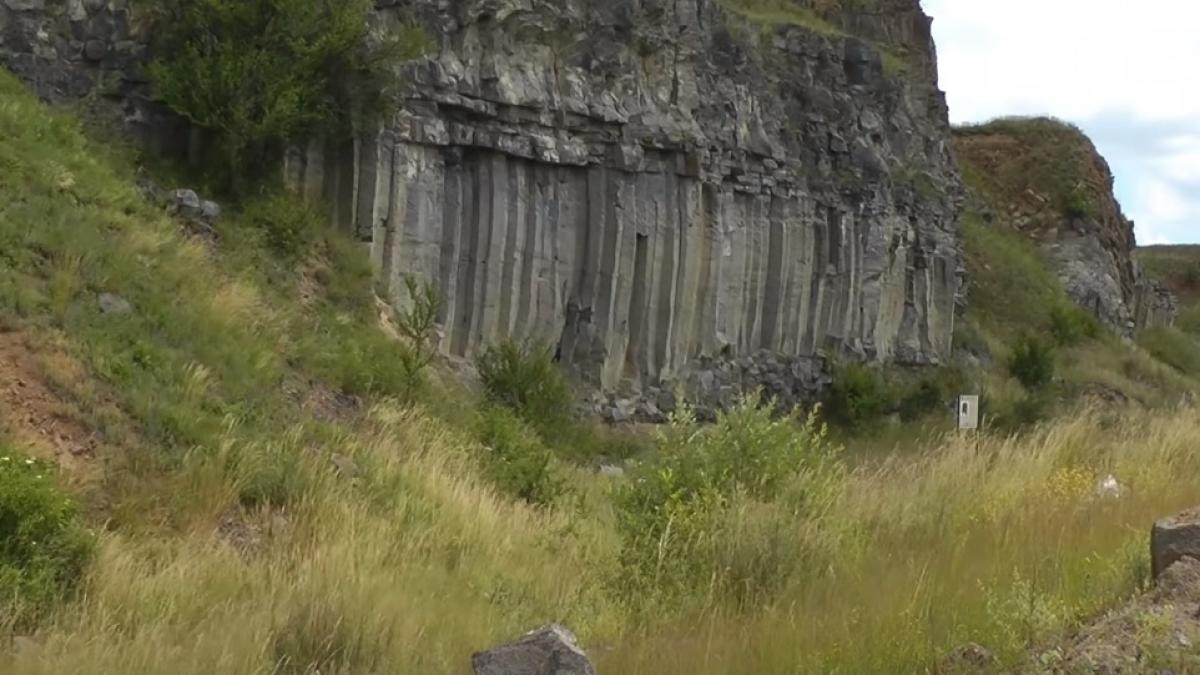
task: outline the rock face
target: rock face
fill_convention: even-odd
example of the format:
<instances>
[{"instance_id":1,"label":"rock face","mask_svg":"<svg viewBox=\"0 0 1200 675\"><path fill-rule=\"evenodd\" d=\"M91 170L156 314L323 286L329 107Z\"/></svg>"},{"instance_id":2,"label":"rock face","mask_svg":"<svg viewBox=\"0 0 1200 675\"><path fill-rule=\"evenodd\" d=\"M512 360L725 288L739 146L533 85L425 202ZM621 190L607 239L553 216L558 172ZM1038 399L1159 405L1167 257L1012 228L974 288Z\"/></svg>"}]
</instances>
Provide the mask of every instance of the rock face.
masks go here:
<instances>
[{"instance_id":1,"label":"rock face","mask_svg":"<svg viewBox=\"0 0 1200 675\"><path fill-rule=\"evenodd\" d=\"M1113 178L1109 166L1092 143L1079 129L1054 119L1038 118L1024 119L1014 118L962 130L956 136L955 146L960 160L984 179L981 187L1000 211L995 220L1007 223L1038 243L1051 262L1069 297L1118 334L1129 336L1144 328L1172 324L1178 311L1173 293L1145 274L1133 256L1136 246L1134 223L1125 216L1113 193Z\"/></svg>"},{"instance_id":2,"label":"rock face","mask_svg":"<svg viewBox=\"0 0 1200 675\"><path fill-rule=\"evenodd\" d=\"M805 392L814 384L807 362L834 352L874 362L936 363L949 355L961 266L957 227L962 199L928 20L916 0L880 0L867 9L811 13L830 4L798 2L777 24L759 23L713 0L379 0L378 29L413 18L440 42L433 54L408 68L408 94L388 125L342 147L310 146L288 153L285 172L298 191L330 205L334 220L366 242L394 304L407 303L402 277L411 273L435 282L444 297L441 349L468 358L501 338L536 339L556 346L558 357L584 381L607 392L665 390L695 378L697 364L739 388L762 385L781 392ZM190 135L148 100L136 66L144 56L141 28L125 2L2 0L0 4L0 60L52 100L73 100L99 93L119 103L125 123L162 148L186 151Z\"/></svg>"},{"instance_id":3,"label":"rock face","mask_svg":"<svg viewBox=\"0 0 1200 675\"><path fill-rule=\"evenodd\" d=\"M474 675L595 675L596 671L578 645L575 637L568 628L555 624L531 632L514 642L477 653L472 658Z\"/></svg>"},{"instance_id":4,"label":"rock face","mask_svg":"<svg viewBox=\"0 0 1200 675\"><path fill-rule=\"evenodd\" d=\"M1200 507L1156 522L1152 529L1151 544L1151 555L1152 571L1155 578L1159 577L1167 568L1182 558L1187 557L1200 560Z\"/></svg>"},{"instance_id":5,"label":"rock face","mask_svg":"<svg viewBox=\"0 0 1200 675\"><path fill-rule=\"evenodd\" d=\"M342 149L299 149L287 158L288 175L305 194L332 203L336 220L367 242L396 305L406 302L401 276L412 273L436 281L444 297L442 350L467 358L501 338L534 339L556 345L559 359L600 389L625 390L681 381L700 360L729 360L763 351L794 358L836 351L879 362L935 363L949 353L960 257L957 233L960 185L950 152L945 102L937 87L930 27L916 0L885 2L883 13L834 17L862 38L788 25L761 26L708 1L465 0L446 4L415 0L401 6L442 40L435 55L413 66L407 101L387 129Z\"/></svg>"}]
</instances>

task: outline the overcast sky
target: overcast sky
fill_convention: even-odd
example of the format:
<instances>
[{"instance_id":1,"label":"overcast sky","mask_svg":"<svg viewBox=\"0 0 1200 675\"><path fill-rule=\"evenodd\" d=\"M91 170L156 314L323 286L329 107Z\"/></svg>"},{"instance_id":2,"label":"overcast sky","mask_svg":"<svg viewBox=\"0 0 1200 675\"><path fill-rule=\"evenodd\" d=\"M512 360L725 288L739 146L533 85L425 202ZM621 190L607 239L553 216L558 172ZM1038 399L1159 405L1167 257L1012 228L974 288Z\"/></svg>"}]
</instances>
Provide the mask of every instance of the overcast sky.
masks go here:
<instances>
[{"instance_id":1,"label":"overcast sky","mask_svg":"<svg viewBox=\"0 0 1200 675\"><path fill-rule=\"evenodd\" d=\"M947 92L952 120L958 124L1012 114L1049 114L1077 123L1089 134L1110 163L1116 178L1116 192L1127 214L1136 222L1139 243L1200 243L1200 0L922 0L923 7L934 19L942 86Z\"/></svg>"}]
</instances>

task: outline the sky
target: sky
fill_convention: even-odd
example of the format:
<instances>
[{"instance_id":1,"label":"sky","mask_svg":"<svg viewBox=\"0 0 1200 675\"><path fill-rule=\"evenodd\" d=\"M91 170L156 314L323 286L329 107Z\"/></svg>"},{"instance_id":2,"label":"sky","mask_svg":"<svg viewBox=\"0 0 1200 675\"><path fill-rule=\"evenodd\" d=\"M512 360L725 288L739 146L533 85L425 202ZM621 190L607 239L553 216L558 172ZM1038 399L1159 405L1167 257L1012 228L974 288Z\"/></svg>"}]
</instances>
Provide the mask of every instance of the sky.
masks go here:
<instances>
[{"instance_id":1,"label":"sky","mask_svg":"<svg viewBox=\"0 0 1200 675\"><path fill-rule=\"evenodd\" d=\"M1200 243L1200 0L921 0L926 13L934 18L933 29L938 48L941 88L946 91L953 123L982 121L1004 115L1049 114L1075 123L1087 132L1111 166L1116 179L1116 193L1127 215L1134 220L1139 244Z\"/></svg>"}]
</instances>

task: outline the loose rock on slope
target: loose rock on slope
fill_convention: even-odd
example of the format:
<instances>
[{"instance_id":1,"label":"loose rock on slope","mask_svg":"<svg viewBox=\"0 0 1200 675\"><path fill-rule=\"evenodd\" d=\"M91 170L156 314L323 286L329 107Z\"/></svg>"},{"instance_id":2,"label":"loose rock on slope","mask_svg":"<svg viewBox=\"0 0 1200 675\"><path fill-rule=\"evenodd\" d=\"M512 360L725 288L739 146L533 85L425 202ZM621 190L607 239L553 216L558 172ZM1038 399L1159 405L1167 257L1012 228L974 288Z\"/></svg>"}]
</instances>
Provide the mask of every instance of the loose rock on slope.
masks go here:
<instances>
[{"instance_id":1,"label":"loose rock on slope","mask_svg":"<svg viewBox=\"0 0 1200 675\"><path fill-rule=\"evenodd\" d=\"M564 626L553 624L531 632L514 642L477 653L472 658L472 664L475 675L596 675L596 671L578 645L574 634Z\"/></svg>"}]
</instances>

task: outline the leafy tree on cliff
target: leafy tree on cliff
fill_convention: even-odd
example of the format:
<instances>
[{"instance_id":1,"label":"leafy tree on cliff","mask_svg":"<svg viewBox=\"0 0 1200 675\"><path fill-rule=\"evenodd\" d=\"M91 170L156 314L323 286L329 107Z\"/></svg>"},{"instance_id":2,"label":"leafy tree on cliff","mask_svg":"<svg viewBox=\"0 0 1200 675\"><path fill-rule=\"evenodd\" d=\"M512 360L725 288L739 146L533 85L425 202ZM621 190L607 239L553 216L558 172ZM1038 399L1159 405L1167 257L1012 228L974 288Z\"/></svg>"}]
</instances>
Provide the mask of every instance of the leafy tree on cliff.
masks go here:
<instances>
[{"instance_id":1,"label":"leafy tree on cliff","mask_svg":"<svg viewBox=\"0 0 1200 675\"><path fill-rule=\"evenodd\" d=\"M197 126L215 134L223 178L234 188L243 180L258 174L286 143L318 137L349 138L353 130L369 124L384 112L396 92L398 63L421 53L427 41L418 29L407 27L382 34L371 29L372 0L167 0L148 5L157 39L149 73L163 102Z\"/></svg>"}]
</instances>

